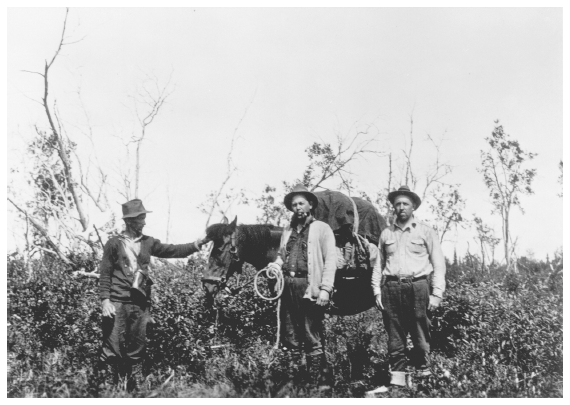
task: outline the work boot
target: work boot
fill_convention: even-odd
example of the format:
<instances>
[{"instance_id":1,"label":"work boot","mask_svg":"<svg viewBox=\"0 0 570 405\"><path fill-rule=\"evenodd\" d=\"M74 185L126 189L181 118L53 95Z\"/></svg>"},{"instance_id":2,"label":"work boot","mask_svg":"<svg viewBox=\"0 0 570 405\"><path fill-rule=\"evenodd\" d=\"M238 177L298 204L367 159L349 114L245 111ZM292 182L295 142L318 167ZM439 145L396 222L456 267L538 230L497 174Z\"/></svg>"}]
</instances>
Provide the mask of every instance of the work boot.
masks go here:
<instances>
[{"instance_id":1,"label":"work boot","mask_svg":"<svg viewBox=\"0 0 570 405\"><path fill-rule=\"evenodd\" d=\"M114 359L108 359L107 361L99 360L96 365L94 370L95 394L97 396L99 396L100 392L106 389L110 389L116 387L118 383L118 370L116 362Z\"/></svg>"},{"instance_id":2,"label":"work boot","mask_svg":"<svg viewBox=\"0 0 570 405\"><path fill-rule=\"evenodd\" d=\"M326 358L326 354L322 353L320 356L320 360L321 372L318 379L317 383L320 390L327 390L331 388L333 384L332 370L330 367Z\"/></svg>"},{"instance_id":3,"label":"work boot","mask_svg":"<svg viewBox=\"0 0 570 405\"><path fill-rule=\"evenodd\" d=\"M299 350L294 349L290 351L289 364L289 368L290 372L293 377L293 381L301 383L307 379L308 375L308 366L304 363L303 358L303 353Z\"/></svg>"},{"instance_id":4,"label":"work boot","mask_svg":"<svg viewBox=\"0 0 570 405\"><path fill-rule=\"evenodd\" d=\"M325 353L315 355L307 355L307 366L309 374L309 380L310 384L316 386L319 390L323 391L331 389L329 378L330 371L328 365Z\"/></svg>"},{"instance_id":5,"label":"work boot","mask_svg":"<svg viewBox=\"0 0 570 405\"><path fill-rule=\"evenodd\" d=\"M415 376L419 378L424 378L429 377L433 374L432 373L431 369L427 366L422 366L415 369Z\"/></svg>"},{"instance_id":6,"label":"work boot","mask_svg":"<svg viewBox=\"0 0 570 405\"><path fill-rule=\"evenodd\" d=\"M146 379L144 375L143 365L141 361L138 363L132 364L128 374L127 384L127 388L128 392L137 391L141 389L144 388L145 383Z\"/></svg>"}]
</instances>

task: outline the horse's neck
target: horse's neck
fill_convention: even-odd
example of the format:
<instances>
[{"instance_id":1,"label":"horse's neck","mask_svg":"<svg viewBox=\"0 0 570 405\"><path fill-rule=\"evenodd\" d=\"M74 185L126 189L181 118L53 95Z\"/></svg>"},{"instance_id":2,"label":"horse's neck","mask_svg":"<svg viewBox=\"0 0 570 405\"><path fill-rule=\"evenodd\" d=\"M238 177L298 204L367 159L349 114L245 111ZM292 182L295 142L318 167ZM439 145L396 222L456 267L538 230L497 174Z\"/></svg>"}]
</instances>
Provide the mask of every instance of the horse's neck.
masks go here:
<instances>
[{"instance_id":1,"label":"horse's neck","mask_svg":"<svg viewBox=\"0 0 570 405\"><path fill-rule=\"evenodd\" d=\"M252 240L248 238L244 241L242 243L239 250L243 252L240 259L252 265L258 269L265 267L269 263L275 260L276 258L282 232L282 228L274 228L269 231L269 235L270 241L262 246L258 246Z\"/></svg>"}]
</instances>

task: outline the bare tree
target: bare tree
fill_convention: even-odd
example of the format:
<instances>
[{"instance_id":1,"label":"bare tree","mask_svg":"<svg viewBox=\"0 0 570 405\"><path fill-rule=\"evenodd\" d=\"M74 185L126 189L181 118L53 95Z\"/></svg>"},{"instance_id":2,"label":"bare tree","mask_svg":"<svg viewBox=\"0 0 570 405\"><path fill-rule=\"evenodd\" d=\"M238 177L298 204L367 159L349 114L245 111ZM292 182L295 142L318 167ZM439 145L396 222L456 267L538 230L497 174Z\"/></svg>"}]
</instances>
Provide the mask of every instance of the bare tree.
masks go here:
<instances>
[{"instance_id":1,"label":"bare tree","mask_svg":"<svg viewBox=\"0 0 570 405\"><path fill-rule=\"evenodd\" d=\"M57 153L63 167L63 173L65 177L65 186L67 190L73 198L74 206L79 218L78 219L82 227L83 233L89 229L89 219L78 190L77 184L72 172L72 166L69 155L66 152L68 145L61 132L61 122L52 111L56 106L52 107L48 99L49 93L49 77L50 69L56 60L61 51L62 47L78 42L79 41L70 42L66 42L66 28L69 9L66 9L61 38L59 42L57 50L50 61L45 60L44 71L40 72L24 71L26 72L40 75L43 79L44 91L41 101L43 107L49 124L49 130L55 141L53 148ZM38 135L43 135L39 131Z\"/></svg>"},{"instance_id":2,"label":"bare tree","mask_svg":"<svg viewBox=\"0 0 570 405\"><path fill-rule=\"evenodd\" d=\"M77 144L70 137L63 123L69 121L63 119L56 100L52 101L50 75L55 63L66 46L80 41L69 41L67 34L69 9L66 9L61 35L58 46L51 59L45 61L43 71L39 72L24 70L24 72L42 76L43 92L40 102L47 121L47 127L36 125L34 138L28 143L27 158L31 166L26 178L34 193L23 200L10 191L8 201L16 208L19 215L26 223L26 248L29 259L37 252L54 255L70 266L75 266L69 255L70 251L79 251L87 246L96 256L99 252L99 245L90 239L94 232L98 234L94 219L89 215L90 201L100 211L104 212L108 207L106 191L107 177L97 160L95 177L90 172L93 168L91 157L81 159L77 152ZM80 130L93 143L93 134L90 118L84 107L80 90L78 90L79 99L83 108L87 122L87 132ZM100 183L95 187L88 183L88 179L98 177ZM34 242L33 246L29 243L30 233Z\"/></svg>"},{"instance_id":3,"label":"bare tree","mask_svg":"<svg viewBox=\"0 0 570 405\"><path fill-rule=\"evenodd\" d=\"M393 171L393 164L392 153L388 153L388 175L386 184L386 188L384 188L377 192L375 202L380 212L386 220L388 227L394 223L394 210L392 205L388 199L388 194L392 191Z\"/></svg>"},{"instance_id":4,"label":"bare tree","mask_svg":"<svg viewBox=\"0 0 570 405\"><path fill-rule=\"evenodd\" d=\"M435 161L433 165L429 168L426 174L425 181L425 186L422 195L422 199L426 198L428 191L433 185L443 185L442 180L443 178L452 172L452 167L448 164L441 161L441 152L440 148L445 139L445 132L441 139L437 143L430 134L427 134L427 138L432 144L436 151Z\"/></svg>"},{"instance_id":5,"label":"bare tree","mask_svg":"<svg viewBox=\"0 0 570 405\"><path fill-rule=\"evenodd\" d=\"M207 213L206 229L207 228L211 219L213 213L216 207L219 206L218 200L227 184L234 173L237 169L233 161L234 148L236 140L238 139L237 134L239 127L244 119L255 98L257 89L253 95L249 103L246 107L243 114L235 128L232 135L227 156L227 165L226 174L224 179L217 190L210 193L206 202L207 208L203 207L204 203L199 207L203 212Z\"/></svg>"},{"instance_id":6,"label":"bare tree","mask_svg":"<svg viewBox=\"0 0 570 405\"><path fill-rule=\"evenodd\" d=\"M96 153L90 153L86 161L84 170L83 160L79 157L75 148L73 151L78 166L80 183L82 191L88 196L100 212L105 212L109 210L109 204L107 191L108 189L108 176L100 162ZM96 151L95 138L91 121L91 117L86 107L82 96L81 87L78 87L77 94L84 116L86 125L86 130L76 125L76 129L86 137L89 142L90 147L92 151ZM93 188L90 181L94 178L98 179L96 184ZM96 172L95 176L90 175L90 171L93 166ZM94 156L95 163L92 162L92 156Z\"/></svg>"},{"instance_id":7,"label":"bare tree","mask_svg":"<svg viewBox=\"0 0 570 405\"><path fill-rule=\"evenodd\" d=\"M147 75L146 79L142 84L133 100L137 122L140 127L140 132L132 137L131 141L135 146L135 166L134 173L135 177L134 192L134 197L139 199L139 193L140 171L141 163L140 159L142 146L146 136L148 128L155 119L166 100L173 92L170 86L172 75L171 73L165 85L161 86L157 77Z\"/></svg>"},{"instance_id":8,"label":"bare tree","mask_svg":"<svg viewBox=\"0 0 570 405\"><path fill-rule=\"evenodd\" d=\"M405 157L405 169L404 184L409 185L415 190L417 182L417 179L412 168L412 155L414 142L413 131L414 120L413 117L413 109L410 115L409 147L408 150L404 149L402 151Z\"/></svg>"},{"instance_id":9,"label":"bare tree","mask_svg":"<svg viewBox=\"0 0 570 405\"><path fill-rule=\"evenodd\" d=\"M309 164L304 171L301 179L297 179L295 183L302 183L312 191L318 188L327 189L322 185L329 180L336 179L340 182L340 188L346 190L349 195L353 189L351 175L350 164L364 157L369 154L376 155L383 155L371 146L376 140L373 131L377 127L373 124L366 125L360 129L358 121L349 130L348 134L344 135L337 133L336 138L336 145L332 145L324 142L315 142L305 150L309 158ZM352 129L354 127L354 134L351 135ZM291 187L287 182L286 187Z\"/></svg>"},{"instance_id":10,"label":"bare tree","mask_svg":"<svg viewBox=\"0 0 570 405\"><path fill-rule=\"evenodd\" d=\"M203 213L210 216L213 215L212 207L218 207L218 212L222 217L226 216L230 209L235 203L247 205L249 201L243 189L237 190L230 188L225 194L218 194L217 191L213 191L208 195L206 200L200 204L197 208Z\"/></svg>"},{"instance_id":11,"label":"bare tree","mask_svg":"<svg viewBox=\"0 0 570 405\"><path fill-rule=\"evenodd\" d=\"M477 170L482 174L494 207L494 212L499 213L502 219L502 226L505 257L507 268L511 268L511 257L514 253L514 246L511 242L510 231L510 216L512 207L517 206L524 213L520 202L519 195L533 193L531 185L536 173L536 169L525 169L521 166L534 158L536 154L522 150L518 142L505 133L502 126L497 119L492 135L486 138L489 148L486 152L481 150L481 158L482 168Z\"/></svg>"},{"instance_id":12,"label":"bare tree","mask_svg":"<svg viewBox=\"0 0 570 405\"><path fill-rule=\"evenodd\" d=\"M486 266L485 257L489 258L490 263L491 267L494 263L495 251L496 246L500 243L500 239L495 237L494 234L493 229L488 226L489 225L484 224L481 218L474 215L473 222L475 226L477 234L477 240L480 246L481 252L483 270ZM487 248L491 249L491 253L487 252Z\"/></svg>"},{"instance_id":13,"label":"bare tree","mask_svg":"<svg viewBox=\"0 0 570 405\"><path fill-rule=\"evenodd\" d=\"M425 183L422 191L417 190L420 183L416 168L413 163L414 141L414 120L413 111L410 115L409 147L402 149L404 160L402 171L403 175L399 184L407 184L412 190L416 190L423 200L430 196L430 192L433 187L437 185L442 186L447 185L442 180L452 172L452 166L446 162L442 161L441 154L441 147L445 140L445 132L437 142L432 135L428 133L426 135L427 141L429 141L435 151L435 157L434 162L427 170L425 176ZM390 160L390 172L392 171Z\"/></svg>"}]
</instances>

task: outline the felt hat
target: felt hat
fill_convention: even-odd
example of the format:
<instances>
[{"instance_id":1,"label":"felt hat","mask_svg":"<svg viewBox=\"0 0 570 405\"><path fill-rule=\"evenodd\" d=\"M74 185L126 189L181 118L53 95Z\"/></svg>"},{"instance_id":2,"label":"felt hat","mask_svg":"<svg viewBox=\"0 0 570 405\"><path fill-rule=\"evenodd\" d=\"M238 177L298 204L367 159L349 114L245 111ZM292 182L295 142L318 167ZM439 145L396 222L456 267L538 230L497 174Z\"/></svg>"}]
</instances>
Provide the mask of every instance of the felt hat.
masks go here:
<instances>
[{"instance_id":1,"label":"felt hat","mask_svg":"<svg viewBox=\"0 0 570 405\"><path fill-rule=\"evenodd\" d=\"M136 217L144 213L150 213L153 211L147 211L144 207L142 201L139 199L134 199L123 204L122 205L122 209L123 215L122 219Z\"/></svg>"},{"instance_id":2,"label":"felt hat","mask_svg":"<svg viewBox=\"0 0 570 405\"><path fill-rule=\"evenodd\" d=\"M388 198L391 204L395 204L394 203L395 198L399 195L404 195L410 198L413 202L416 210L421 204L421 200L419 196L415 193L411 191L410 190L408 186L404 185L405 186L401 186L398 190L393 191L388 194Z\"/></svg>"},{"instance_id":3,"label":"felt hat","mask_svg":"<svg viewBox=\"0 0 570 405\"><path fill-rule=\"evenodd\" d=\"M284 203L288 210L292 211L292 200L294 196L300 194L304 195L307 200L312 203L312 207L313 211L318 205L318 199L315 194L311 192L302 184L297 184L290 193L286 195L284 199Z\"/></svg>"}]
</instances>

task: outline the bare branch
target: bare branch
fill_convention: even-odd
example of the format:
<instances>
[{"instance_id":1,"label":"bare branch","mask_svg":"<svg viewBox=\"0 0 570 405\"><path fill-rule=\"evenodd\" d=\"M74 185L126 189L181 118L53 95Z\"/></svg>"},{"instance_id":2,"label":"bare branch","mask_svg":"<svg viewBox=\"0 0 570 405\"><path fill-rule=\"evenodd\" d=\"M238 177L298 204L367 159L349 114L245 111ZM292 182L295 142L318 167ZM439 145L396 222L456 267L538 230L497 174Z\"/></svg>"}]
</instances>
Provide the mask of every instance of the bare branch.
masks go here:
<instances>
[{"instance_id":1,"label":"bare branch","mask_svg":"<svg viewBox=\"0 0 570 405\"><path fill-rule=\"evenodd\" d=\"M136 145L135 156L135 191L134 189L135 198L138 198L139 192L140 170L140 156L142 144L145 138L147 128L154 120L167 98L172 94L173 90L169 91L170 82L172 77L172 72L166 84L160 89L158 85L158 79L154 76L153 81L156 88L154 94L149 91L143 83L142 89L144 94L139 93L139 99L134 99L135 103L135 110L141 130L139 137L133 137L133 141ZM145 116L141 118L138 108L137 102L146 104L150 109Z\"/></svg>"},{"instance_id":2,"label":"bare branch","mask_svg":"<svg viewBox=\"0 0 570 405\"><path fill-rule=\"evenodd\" d=\"M217 202L225 186L230 179L232 175L237 169L233 164L233 158L234 146L238 130L242 122L245 118L250 107L251 107L256 95L257 87L249 103L246 107L242 116L238 122L235 128L231 138L230 147L227 156L227 167L226 176L213 198L211 206L209 210L207 219L206 224L206 228L208 227L211 217L218 202Z\"/></svg>"},{"instance_id":3,"label":"bare branch","mask_svg":"<svg viewBox=\"0 0 570 405\"><path fill-rule=\"evenodd\" d=\"M44 77L44 74L43 74L39 72L24 70L20 70L23 72L34 74L37 74L43 77Z\"/></svg>"},{"instance_id":4,"label":"bare branch","mask_svg":"<svg viewBox=\"0 0 570 405\"><path fill-rule=\"evenodd\" d=\"M72 276L76 277L81 276L91 278L100 278L100 274L96 272L96 270L90 272L86 272L83 268L82 270L75 271L71 273L73 275Z\"/></svg>"},{"instance_id":5,"label":"bare branch","mask_svg":"<svg viewBox=\"0 0 570 405\"><path fill-rule=\"evenodd\" d=\"M47 243L51 246L57 256L65 263L70 266L74 266L74 263L72 262L64 255L56 244L49 235L46 229L42 226L38 220L28 214L27 211L20 207L9 197L6 199L19 211L26 216L26 217L45 239Z\"/></svg>"},{"instance_id":6,"label":"bare branch","mask_svg":"<svg viewBox=\"0 0 570 405\"><path fill-rule=\"evenodd\" d=\"M58 48L49 64L48 64L46 60L46 77L47 75L47 71L52 64L53 64L61 49L64 44L64 42L66 27L69 8L66 8L66 12L64 20L61 38Z\"/></svg>"}]
</instances>

